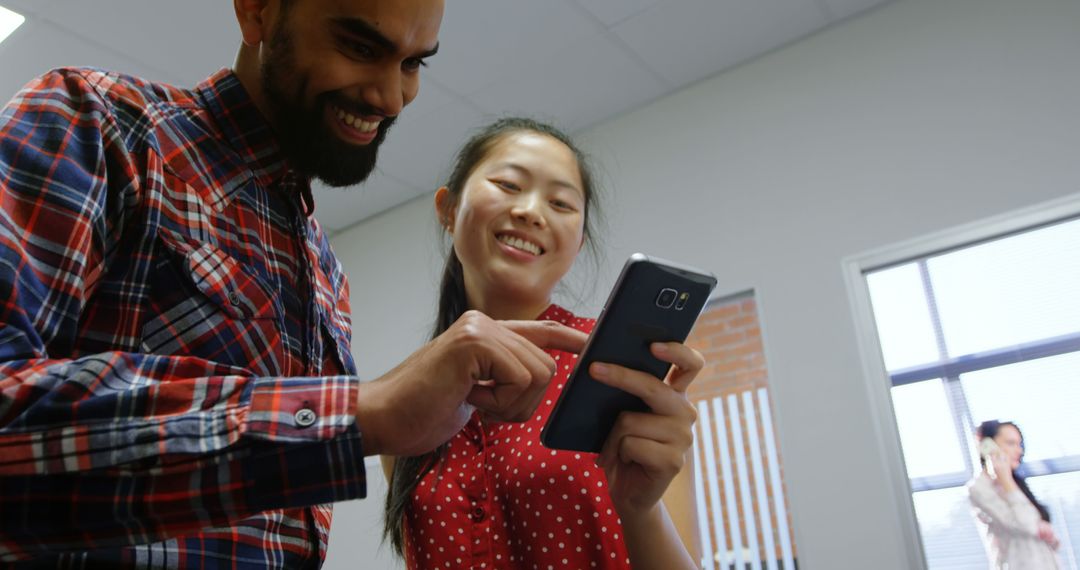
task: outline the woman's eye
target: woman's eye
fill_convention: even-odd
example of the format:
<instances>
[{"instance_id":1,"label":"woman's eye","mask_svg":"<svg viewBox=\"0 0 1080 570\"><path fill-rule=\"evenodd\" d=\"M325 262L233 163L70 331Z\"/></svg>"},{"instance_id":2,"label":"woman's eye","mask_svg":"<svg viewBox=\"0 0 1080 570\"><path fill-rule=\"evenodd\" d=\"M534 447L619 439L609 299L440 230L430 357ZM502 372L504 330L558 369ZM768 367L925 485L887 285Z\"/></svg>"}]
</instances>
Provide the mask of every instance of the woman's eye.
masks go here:
<instances>
[{"instance_id":1,"label":"woman's eye","mask_svg":"<svg viewBox=\"0 0 1080 570\"><path fill-rule=\"evenodd\" d=\"M551 202L553 206L561 210L574 211L575 209L574 205L565 201L561 200L552 200Z\"/></svg>"},{"instance_id":2,"label":"woman's eye","mask_svg":"<svg viewBox=\"0 0 1080 570\"><path fill-rule=\"evenodd\" d=\"M521 190L517 185L511 182L507 181L500 180L496 180L495 184L506 190L514 192Z\"/></svg>"}]
</instances>

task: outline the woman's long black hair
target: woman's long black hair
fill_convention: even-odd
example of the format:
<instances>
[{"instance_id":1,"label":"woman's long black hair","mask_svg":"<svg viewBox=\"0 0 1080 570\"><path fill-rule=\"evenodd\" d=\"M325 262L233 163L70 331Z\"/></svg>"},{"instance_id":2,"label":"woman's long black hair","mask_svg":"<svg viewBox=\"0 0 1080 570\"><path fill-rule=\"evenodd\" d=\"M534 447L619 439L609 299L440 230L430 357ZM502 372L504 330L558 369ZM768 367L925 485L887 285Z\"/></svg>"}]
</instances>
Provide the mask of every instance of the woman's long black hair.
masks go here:
<instances>
[{"instance_id":1,"label":"woman's long black hair","mask_svg":"<svg viewBox=\"0 0 1080 570\"><path fill-rule=\"evenodd\" d=\"M517 133L536 133L556 139L572 151L576 158L584 193L585 205L583 213L586 241L590 242L595 195L594 180L587 158L568 136L552 126L528 118L510 117L494 122L469 139L458 153L446 186L453 201L459 199L466 182L475 169L503 139ZM405 514L420 481L427 472L439 466L445 456L446 443L432 452L417 457L396 457L390 482L384 513L384 538L388 538L397 554L404 556L404 534ZM446 259L442 275L436 320L432 333L433 339L446 331L468 308L462 265L452 246Z\"/></svg>"},{"instance_id":2,"label":"woman's long black hair","mask_svg":"<svg viewBox=\"0 0 1080 570\"><path fill-rule=\"evenodd\" d=\"M1017 430L1021 438L1021 445L1023 445L1023 435L1019 427L1014 423L1010 421L987 420L980 424L977 430L977 438L980 442L984 438L994 438L999 433L1001 426L1010 426ZM1013 470L1013 477L1017 485L1022 492L1036 508L1039 512L1043 521L1050 522L1050 515L1048 509L1036 499L1027 484L1024 477L1016 470ZM985 468L985 458L980 455L980 464Z\"/></svg>"}]
</instances>

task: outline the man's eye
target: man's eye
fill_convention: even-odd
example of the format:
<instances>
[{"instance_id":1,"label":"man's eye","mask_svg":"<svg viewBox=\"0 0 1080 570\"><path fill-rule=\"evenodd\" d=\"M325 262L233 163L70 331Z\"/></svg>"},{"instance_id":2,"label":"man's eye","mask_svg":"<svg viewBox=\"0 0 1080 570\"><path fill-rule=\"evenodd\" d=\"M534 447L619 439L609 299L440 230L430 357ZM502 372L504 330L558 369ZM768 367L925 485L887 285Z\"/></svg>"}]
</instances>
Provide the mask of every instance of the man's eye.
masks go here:
<instances>
[{"instance_id":1,"label":"man's eye","mask_svg":"<svg viewBox=\"0 0 1080 570\"><path fill-rule=\"evenodd\" d=\"M412 58L406 59L403 63L403 68L409 71L415 71L419 69L428 65L424 59L420 58Z\"/></svg>"},{"instance_id":2,"label":"man's eye","mask_svg":"<svg viewBox=\"0 0 1080 570\"><path fill-rule=\"evenodd\" d=\"M374 57L375 53L373 49L368 44L355 42L350 42L348 46L351 52L358 57L365 59L369 59Z\"/></svg>"}]
</instances>

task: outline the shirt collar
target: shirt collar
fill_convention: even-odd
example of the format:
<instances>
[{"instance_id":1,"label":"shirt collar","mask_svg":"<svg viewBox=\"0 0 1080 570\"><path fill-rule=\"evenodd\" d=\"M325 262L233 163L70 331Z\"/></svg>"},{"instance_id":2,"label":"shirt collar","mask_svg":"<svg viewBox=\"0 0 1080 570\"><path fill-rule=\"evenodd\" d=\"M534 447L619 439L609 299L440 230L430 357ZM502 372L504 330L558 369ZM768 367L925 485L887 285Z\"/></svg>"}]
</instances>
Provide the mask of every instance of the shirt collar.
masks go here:
<instances>
[{"instance_id":1,"label":"shirt collar","mask_svg":"<svg viewBox=\"0 0 1080 570\"><path fill-rule=\"evenodd\" d=\"M570 324L567 322L577 317L575 315L566 309L552 302L536 319L541 321L546 320L561 322L564 324Z\"/></svg>"},{"instance_id":2,"label":"shirt collar","mask_svg":"<svg viewBox=\"0 0 1080 570\"><path fill-rule=\"evenodd\" d=\"M260 184L269 187L280 181L290 170L272 128L236 75L231 69L223 68L196 86L196 91L230 147L250 169Z\"/></svg>"}]
</instances>

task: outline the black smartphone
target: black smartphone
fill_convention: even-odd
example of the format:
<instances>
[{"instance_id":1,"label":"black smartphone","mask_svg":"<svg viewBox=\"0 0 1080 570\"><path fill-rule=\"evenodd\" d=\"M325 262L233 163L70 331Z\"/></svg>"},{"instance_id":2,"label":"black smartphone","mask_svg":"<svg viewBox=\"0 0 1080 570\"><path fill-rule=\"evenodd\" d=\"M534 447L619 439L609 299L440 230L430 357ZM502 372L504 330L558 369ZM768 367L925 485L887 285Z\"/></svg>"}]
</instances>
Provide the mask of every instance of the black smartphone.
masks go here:
<instances>
[{"instance_id":1,"label":"black smartphone","mask_svg":"<svg viewBox=\"0 0 1080 570\"><path fill-rule=\"evenodd\" d=\"M653 357L649 347L653 342L684 342L707 302L716 284L716 276L699 270L635 252L626 262L582 353L541 433L541 441L547 448L591 452L599 452L622 411L648 411L646 404L638 397L596 381L587 372L592 362L611 363L647 372L662 381L670 370L670 364Z\"/></svg>"}]
</instances>

